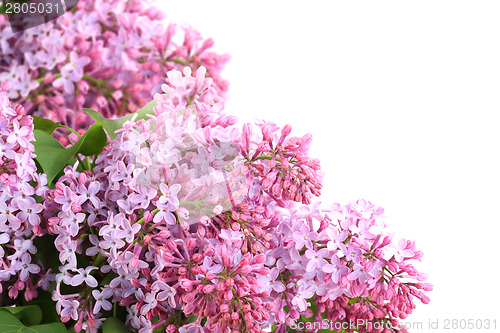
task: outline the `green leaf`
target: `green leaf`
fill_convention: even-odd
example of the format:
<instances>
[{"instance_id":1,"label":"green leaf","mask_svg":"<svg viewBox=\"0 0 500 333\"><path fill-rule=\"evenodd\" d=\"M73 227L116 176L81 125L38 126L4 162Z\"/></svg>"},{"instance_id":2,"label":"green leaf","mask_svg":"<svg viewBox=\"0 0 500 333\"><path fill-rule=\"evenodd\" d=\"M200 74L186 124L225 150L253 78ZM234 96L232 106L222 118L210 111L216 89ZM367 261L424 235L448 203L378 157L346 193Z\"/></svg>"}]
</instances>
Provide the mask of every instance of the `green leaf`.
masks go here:
<instances>
[{"instance_id":1,"label":"green leaf","mask_svg":"<svg viewBox=\"0 0 500 333\"><path fill-rule=\"evenodd\" d=\"M41 130L34 130L34 133L36 141L33 143L35 148L36 159L42 167L43 171L47 176L47 181L50 186L55 177L67 164L77 152L84 141L83 137L76 143L72 147L68 148L63 147L59 142L48 133Z\"/></svg>"},{"instance_id":2,"label":"green leaf","mask_svg":"<svg viewBox=\"0 0 500 333\"><path fill-rule=\"evenodd\" d=\"M0 332L5 333L11 332L16 333L18 332L19 328L23 328L24 326L14 315L4 310L0 311Z\"/></svg>"},{"instance_id":3,"label":"green leaf","mask_svg":"<svg viewBox=\"0 0 500 333\"><path fill-rule=\"evenodd\" d=\"M54 130L62 126L59 122L57 123L54 122L48 119L43 118L35 116L32 116L33 120L34 129L41 130L50 134L52 134Z\"/></svg>"},{"instance_id":4,"label":"green leaf","mask_svg":"<svg viewBox=\"0 0 500 333\"><path fill-rule=\"evenodd\" d=\"M103 325L103 333L128 333L132 332L129 329L124 323L117 319L113 317L108 317L105 321Z\"/></svg>"},{"instance_id":5,"label":"green leaf","mask_svg":"<svg viewBox=\"0 0 500 333\"><path fill-rule=\"evenodd\" d=\"M116 133L113 133L117 130L123 126L124 120L122 123L121 120L123 118L115 119L108 119L104 117L98 112L92 109L84 108L83 110L90 116L106 130L109 136L113 139L116 137Z\"/></svg>"},{"instance_id":6,"label":"green leaf","mask_svg":"<svg viewBox=\"0 0 500 333\"><path fill-rule=\"evenodd\" d=\"M39 325L42 319L42 312L39 306L33 305L29 305L25 306L3 307L0 309L5 310L15 315L19 315L22 322L29 326L34 325Z\"/></svg>"},{"instance_id":7,"label":"green leaf","mask_svg":"<svg viewBox=\"0 0 500 333\"><path fill-rule=\"evenodd\" d=\"M110 137L112 140L117 136L116 131L121 128L126 121L132 119L135 113L138 115L136 120L143 119L147 119L147 114L153 114L153 107L157 105L154 99L145 106L136 112L120 118L116 119L108 119L103 116L98 112L92 109L84 108L83 110L90 116L98 123L102 125Z\"/></svg>"},{"instance_id":8,"label":"green leaf","mask_svg":"<svg viewBox=\"0 0 500 333\"><path fill-rule=\"evenodd\" d=\"M187 323L191 323L195 322L198 318L198 316L193 315L189 315L191 316L189 317Z\"/></svg>"},{"instance_id":9,"label":"green leaf","mask_svg":"<svg viewBox=\"0 0 500 333\"><path fill-rule=\"evenodd\" d=\"M93 124L88 130L82 138L83 142L78 152L86 156L97 155L101 153L104 147L107 143L107 137L102 125L98 124Z\"/></svg>"},{"instance_id":10,"label":"green leaf","mask_svg":"<svg viewBox=\"0 0 500 333\"><path fill-rule=\"evenodd\" d=\"M39 305L43 313L42 321L41 324L45 324L49 323L60 322L60 317L57 313L56 309L56 305L54 301L45 300L43 301L31 301L35 304Z\"/></svg>"},{"instance_id":11,"label":"green leaf","mask_svg":"<svg viewBox=\"0 0 500 333\"><path fill-rule=\"evenodd\" d=\"M101 124L94 124L89 129L77 142L67 149L58 142L49 132L51 128L48 124L45 128L47 131L35 128L34 133L36 141L33 143L35 148L36 160L41 166L43 171L47 176L49 186L60 171L73 160L73 156L80 154L88 156L99 154L107 143L107 138Z\"/></svg>"},{"instance_id":12,"label":"green leaf","mask_svg":"<svg viewBox=\"0 0 500 333\"><path fill-rule=\"evenodd\" d=\"M73 132L75 132L74 130L69 127L63 125L59 122L57 122L57 123L45 118L34 116L32 116L33 119L34 129L39 130L41 130L49 134L51 134L58 128L64 128Z\"/></svg>"},{"instance_id":13,"label":"green leaf","mask_svg":"<svg viewBox=\"0 0 500 333\"><path fill-rule=\"evenodd\" d=\"M52 323L48 324L31 326L27 327L20 322L13 314L4 309L0 310L0 333L67 333L66 327L61 323Z\"/></svg>"},{"instance_id":14,"label":"green leaf","mask_svg":"<svg viewBox=\"0 0 500 333\"><path fill-rule=\"evenodd\" d=\"M41 325L26 327L21 331L19 332L26 333L31 333L34 331L40 333L68 333L64 324L60 322L61 323L52 323Z\"/></svg>"}]
</instances>

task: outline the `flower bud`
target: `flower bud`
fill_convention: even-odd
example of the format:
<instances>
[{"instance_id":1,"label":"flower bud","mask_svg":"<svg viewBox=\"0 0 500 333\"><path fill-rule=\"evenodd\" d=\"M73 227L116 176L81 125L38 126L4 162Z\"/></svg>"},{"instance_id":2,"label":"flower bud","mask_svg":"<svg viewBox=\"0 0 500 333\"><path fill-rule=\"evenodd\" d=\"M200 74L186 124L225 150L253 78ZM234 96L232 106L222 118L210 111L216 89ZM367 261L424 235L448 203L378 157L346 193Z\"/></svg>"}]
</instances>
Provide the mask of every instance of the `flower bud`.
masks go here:
<instances>
[{"instance_id":1,"label":"flower bud","mask_svg":"<svg viewBox=\"0 0 500 333\"><path fill-rule=\"evenodd\" d=\"M266 260L266 255L264 254L257 254L253 259L255 263L260 264L264 263Z\"/></svg>"},{"instance_id":2,"label":"flower bud","mask_svg":"<svg viewBox=\"0 0 500 333\"><path fill-rule=\"evenodd\" d=\"M180 285L184 290L189 291L193 290L194 284L191 280L185 279L181 279L180 281Z\"/></svg>"},{"instance_id":3,"label":"flower bud","mask_svg":"<svg viewBox=\"0 0 500 333\"><path fill-rule=\"evenodd\" d=\"M233 297L233 293L232 290L226 290L228 291L224 292L224 298L226 301L230 301Z\"/></svg>"},{"instance_id":4,"label":"flower bud","mask_svg":"<svg viewBox=\"0 0 500 333\"><path fill-rule=\"evenodd\" d=\"M259 273L262 275L268 275L270 273L270 269L267 267L262 267L259 269Z\"/></svg>"},{"instance_id":5,"label":"flower bud","mask_svg":"<svg viewBox=\"0 0 500 333\"><path fill-rule=\"evenodd\" d=\"M8 90L12 88L12 83L9 81L7 81L0 84L0 91L4 91Z\"/></svg>"},{"instance_id":6,"label":"flower bud","mask_svg":"<svg viewBox=\"0 0 500 333\"><path fill-rule=\"evenodd\" d=\"M197 236L201 239L205 237L206 233L206 231L204 227L200 224L198 226L197 232Z\"/></svg>"},{"instance_id":7,"label":"flower bud","mask_svg":"<svg viewBox=\"0 0 500 333\"><path fill-rule=\"evenodd\" d=\"M196 247L196 239L192 238L191 238L187 240L187 244L189 249L192 250Z\"/></svg>"},{"instance_id":8,"label":"flower bud","mask_svg":"<svg viewBox=\"0 0 500 333\"><path fill-rule=\"evenodd\" d=\"M212 293L215 289L215 285L211 284L203 286L203 292L207 294Z\"/></svg>"}]
</instances>

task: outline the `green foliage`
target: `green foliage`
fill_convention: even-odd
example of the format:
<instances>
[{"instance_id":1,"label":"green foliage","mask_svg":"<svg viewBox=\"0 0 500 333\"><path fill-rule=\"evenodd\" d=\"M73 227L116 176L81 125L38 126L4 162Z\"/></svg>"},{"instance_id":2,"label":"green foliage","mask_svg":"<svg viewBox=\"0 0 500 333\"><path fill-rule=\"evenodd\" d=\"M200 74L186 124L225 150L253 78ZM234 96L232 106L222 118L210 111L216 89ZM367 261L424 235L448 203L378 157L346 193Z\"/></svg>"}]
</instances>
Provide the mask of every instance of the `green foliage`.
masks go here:
<instances>
[{"instance_id":1,"label":"green foliage","mask_svg":"<svg viewBox=\"0 0 500 333\"><path fill-rule=\"evenodd\" d=\"M155 101L151 101L145 106L136 112L120 118L116 119L108 119L104 117L98 112L92 109L85 108L84 111L106 130L106 131L112 140L118 135L114 132L121 128L126 121L131 119L136 114L138 115L136 120L143 119L147 119L147 114L153 114L153 107L157 105Z\"/></svg>"},{"instance_id":2,"label":"green foliage","mask_svg":"<svg viewBox=\"0 0 500 333\"><path fill-rule=\"evenodd\" d=\"M63 128L71 131L74 132L74 130L68 127L63 125L59 122L54 122L48 119L42 118L43 117L32 116L33 120L34 128L49 133L47 134L51 134L58 128Z\"/></svg>"},{"instance_id":3,"label":"green foliage","mask_svg":"<svg viewBox=\"0 0 500 333\"><path fill-rule=\"evenodd\" d=\"M59 322L47 324L26 326L19 318L23 319L23 316L28 317L33 315L35 319L29 319L33 322L36 321L40 322L41 318L41 311L39 306L31 306L8 308L0 308L0 333L67 333L67 330L63 323Z\"/></svg>"},{"instance_id":4,"label":"green foliage","mask_svg":"<svg viewBox=\"0 0 500 333\"><path fill-rule=\"evenodd\" d=\"M42 317L42 311L38 306L34 305L26 305L28 306L6 307L1 308L1 309L9 312L14 315L16 318L21 320L28 325L37 325L41 323Z\"/></svg>"},{"instance_id":5,"label":"green foliage","mask_svg":"<svg viewBox=\"0 0 500 333\"><path fill-rule=\"evenodd\" d=\"M34 143L35 149L36 159L43 169L42 171L47 175L48 184L50 185L58 173L66 166L68 162L77 152L81 145L80 140L71 147L67 149L48 133L44 131L35 129L34 133L36 140Z\"/></svg>"},{"instance_id":6,"label":"green foliage","mask_svg":"<svg viewBox=\"0 0 500 333\"><path fill-rule=\"evenodd\" d=\"M79 153L86 156L91 156L100 154L103 150L103 149L107 144L107 137L105 132L103 128L100 124L93 124L87 131L81 140L85 138L78 152Z\"/></svg>"},{"instance_id":7,"label":"green foliage","mask_svg":"<svg viewBox=\"0 0 500 333\"><path fill-rule=\"evenodd\" d=\"M68 148L63 146L51 135L56 128L60 127L67 128L57 123L54 123L49 120L38 118L35 123L34 133L35 137L34 147L35 147L36 160L43 170L39 170L47 175L48 185L52 184L53 180L76 155L81 154L87 156L95 155L99 154L107 143L107 139L103 127L99 124L92 125L89 129L75 144Z\"/></svg>"},{"instance_id":8,"label":"green foliage","mask_svg":"<svg viewBox=\"0 0 500 333\"><path fill-rule=\"evenodd\" d=\"M103 333L129 333L131 332L124 323L117 319L113 317L108 317L105 321L102 329Z\"/></svg>"},{"instance_id":9,"label":"green foliage","mask_svg":"<svg viewBox=\"0 0 500 333\"><path fill-rule=\"evenodd\" d=\"M135 113L123 117L118 119L109 119L105 118L97 111L90 109L84 109L96 122L80 138L75 144L67 148L61 145L52 135L55 130L59 128L63 128L71 131L77 134L76 131L68 127L50 120L38 117L33 117L34 127L34 133L36 141L34 142L37 166L42 168L38 171L47 174L48 185L50 186L56 177L66 166L75 161L73 158L79 154L86 156L99 155L107 144L106 131L112 140L118 135L114 132L121 128L126 121L131 119L137 113L137 119L146 119L148 114L152 114L156 102L152 101Z\"/></svg>"},{"instance_id":10,"label":"green foliage","mask_svg":"<svg viewBox=\"0 0 500 333\"><path fill-rule=\"evenodd\" d=\"M45 324L49 323L60 322L60 317L57 313L56 308L56 302L51 299L51 292L42 290L38 290L38 296L24 306L36 306L41 310L42 314L42 320L39 324ZM57 255L56 258L57 260Z\"/></svg>"}]
</instances>

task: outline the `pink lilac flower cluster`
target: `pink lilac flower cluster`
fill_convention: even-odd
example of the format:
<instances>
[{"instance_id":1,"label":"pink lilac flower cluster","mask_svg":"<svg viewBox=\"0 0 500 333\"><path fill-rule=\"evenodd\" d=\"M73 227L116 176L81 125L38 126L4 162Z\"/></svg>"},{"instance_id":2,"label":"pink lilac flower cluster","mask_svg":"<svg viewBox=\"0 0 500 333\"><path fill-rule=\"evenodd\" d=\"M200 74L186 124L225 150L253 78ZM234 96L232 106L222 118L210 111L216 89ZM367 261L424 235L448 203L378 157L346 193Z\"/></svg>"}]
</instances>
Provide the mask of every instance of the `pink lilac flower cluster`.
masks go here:
<instances>
[{"instance_id":1,"label":"pink lilac flower cluster","mask_svg":"<svg viewBox=\"0 0 500 333\"><path fill-rule=\"evenodd\" d=\"M291 127L263 121L238 127L235 117L222 113L224 101L217 86L203 66L194 73L189 66L181 71L171 70L160 94L155 94L153 113L142 119L135 115L116 131L117 135L94 161L95 168L83 171L77 164L66 167L51 189L45 187L44 177L37 174L33 159L33 127L31 117L23 116L20 106L13 109L5 93L0 94L2 161L2 214L3 286L9 286L9 295L16 299L18 290L26 287L25 297L34 298L37 286L53 288L52 297L61 320L76 331L97 332L114 310L124 309L128 328L138 332L199 333L261 332L272 325L280 333L307 317L320 321L324 318L343 323L358 323L361 318L366 325L356 328L361 332L383 332L376 323L391 323L389 332L407 332L396 323L411 313L417 299L426 304L430 299L423 293L433 288L412 264L423 256L412 241L394 241L383 221L383 209L363 200L343 206L338 204L323 209L311 199L320 195L323 174L318 160L309 157L310 134L300 137L291 136ZM37 263L34 237L53 237L60 264L54 273ZM40 185L27 185L31 180Z\"/></svg>"},{"instance_id":2,"label":"pink lilac flower cluster","mask_svg":"<svg viewBox=\"0 0 500 333\"><path fill-rule=\"evenodd\" d=\"M18 105L14 107L9 100L6 90L11 89L12 85L6 81L0 85L0 229L0 292L7 291L10 298L17 298L19 292L24 292L25 300L29 301L37 297L37 286L47 290L53 277L50 271L42 270L36 259L37 249L34 243L35 238L44 234L40 216L43 208L42 204L37 201L46 189L47 180L44 174L38 174L36 170L33 140L33 122L31 117L22 117L22 106ZM4 290L4 286L9 286L8 290Z\"/></svg>"},{"instance_id":3,"label":"pink lilac flower cluster","mask_svg":"<svg viewBox=\"0 0 500 333\"><path fill-rule=\"evenodd\" d=\"M314 320L320 322L324 319L339 323L338 327L357 328L359 332L384 332L389 327L398 328L398 318L405 319L415 308L415 298L426 304L430 301L423 291L433 290L431 284L420 282L427 279L426 275L417 271L412 262L421 258L423 253L415 248L415 243L404 239L394 242L383 221L383 208L375 206L370 201L361 200L345 205L334 204L330 209L320 210L317 204L310 207L303 206L293 211L273 233L276 246L267 251L268 262L276 266L277 272L265 280L267 285L272 278L273 293L271 293L277 320L288 325L294 325L293 320L298 318L300 313L308 312L308 317L313 315L309 308L313 302L317 309ZM291 318L286 316L284 306L298 310L290 312ZM398 331L407 332L406 328L401 324Z\"/></svg>"},{"instance_id":4,"label":"pink lilac flower cluster","mask_svg":"<svg viewBox=\"0 0 500 333\"><path fill-rule=\"evenodd\" d=\"M204 40L198 32L189 27L183 27L181 32L174 23L166 26L162 19L164 14L145 0L91 0L79 2L74 9L57 19L19 33L13 33L5 16L0 14L0 81L11 81L13 86L8 92L12 101L24 105L26 113L47 118L71 127L82 132L91 124L90 118L83 112L82 108L93 108L110 119L134 111L148 102L155 93L159 92L162 81L168 71L189 66L195 71L203 65L214 82L213 86L220 97L224 97L227 90L227 82L221 78L220 73L229 57L209 51L213 44L212 38Z\"/></svg>"},{"instance_id":5,"label":"pink lilac flower cluster","mask_svg":"<svg viewBox=\"0 0 500 333\"><path fill-rule=\"evenodd\" d=\"M215 169L227 165L237 153L237 146L221 143L216 139L224 135L224 139L231 138L231 131L224 128L234 122L234 118L220 114L220 102L212 85L212 79L205 79L205 68L199 68L197 79L190 76L190 68L185 68L186 77L178 76L176 72L168 73L172 83L182 84L169 101L158 94L159 105L149 120L127 121L119 132L119 136L108 145L96 161L96 166L92 172L77 172L75 167L66 167L64 176L58 179L54 189L44 192L44 208L48 234L57 236L55 243L62 264L56 277L56 290L53 294L63 321L76 320L75 330L94 331L102 325L101 309L111 310L110 298L128 308L130 325L143 332L150 332L155 315L161 318L154 323L155 328L165 325L175 313L178 299L181 294L171 282L178 279L175 261L189 260L190 252L176 244L189 234L190 223L215 214L214 211L223 209L226 182ZM83 267L78 266L77 255L89 257L92 265ZM68 286L78 287L89 292L64 294ZM98 288L98 282L107 276L113 277L109 284ZM200 127L201 122L212 123L217 128L210 132L211 127ZM189 107L184 103L187 99L197 99ZM170 92L173 88L166 85L164 89ZM230 200L226 197L226 205L230 205ZM189 241L197 243L196 237Z\"/></svg>"}]
</instances>

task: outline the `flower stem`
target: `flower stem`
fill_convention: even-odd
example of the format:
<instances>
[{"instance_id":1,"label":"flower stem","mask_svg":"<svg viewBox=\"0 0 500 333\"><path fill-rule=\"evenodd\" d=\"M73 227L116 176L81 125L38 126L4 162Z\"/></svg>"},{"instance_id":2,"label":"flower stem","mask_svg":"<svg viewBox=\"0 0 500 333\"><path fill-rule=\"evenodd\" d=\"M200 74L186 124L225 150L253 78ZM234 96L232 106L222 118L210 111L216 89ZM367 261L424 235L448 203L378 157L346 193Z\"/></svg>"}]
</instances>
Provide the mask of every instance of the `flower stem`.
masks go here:
<instances>
[{"instance_id":1,"label":"flower stem","mask_svg":"<svg viewBox=\"0 0 500 333\"><path fill-rule=\"evenodd\" d=\"M141 219L136 222L136 224L142 224L146 221L145 220L143 216ZM154 214L152 215L154 215L159 212L159 209L154 209L152 213Z\"/></svg>"},{"instance_id":2,"label":"flower stem","mask_svg":"<svg viewBox=\"0 0 500 333\"><path fill-rule=\"evenodd\" d=\"M193 206L197 207L206 206L206 204L205 202L191 201L180 201L179 205L181 206L184 205Z\"/></svg>"},{"instance_id":3,"label":"flower stem","mask_svg":"<svg viewBox=\"0 0 500 333\"><path fill-rule=\"evenodd\" d=\"M166 61L169 62L169 61L172 62L179 64L184 66L187 65L187 62L182 60L178 58L167 58Z\"/></svg>"},{"instance_id":4,"label":"flower stem","mask_svg":"<svg viewBox=\"0 0 500 333\"><path fill-rule=\"evenodd\" d=\"M239 297L237 295L236 291L233 286L232 288L233 296L237 301L239 308L241 312L243 324L244 327L246 327L246 322L244 317L244 313Z\"/></svg>"},{"instance_id":5,"label":"flower stem","mask_svg":"<svg viewBox=\"0 0 500 333\"><path fill-rule=\"evenodd\" d=\"M82 79L89 81L95 84L99 87L105 87L109 84L108 83L107 81L100 80L88 75L84 74L82 77Z\"/></svg>"},{"instance_id":6,"label":"flower stem","mask_svg":"<svg viewBox=\"0 0 500 333\"><path fill-rule=\"evenodd\" d=\"M94 262L94 266L99 267L101 263L105 260L105 257L101 255L101 253L99 252L95 261Z\"/></svg>"},{"instance_id":7,"label":"flower stem","mask_svg":"<svg viewBox=\"0 0 500 333\"><path fill-rule=\"evenodd\" d=\"M60 127L68 130L72 132L78 136L78 138L81 138L81 135L75 130L69 127L65 126L60 126Z\"/></svg>"},{"instance_id":8,"label":"flower stem","mask_svg":"<svg viewBox=\"0 0 500 333\"><path fill-rule=\"evenodd\" d=\"M35 80L38 81L36 82L43 83L45 79L45 77L41 77ZM54 79L60 78L62 76L61 73L57 73L54 75Z\"/></svg>"},{"instance_id":9,"label":"flower stem","mask_svg":"<svg viewBox=\"0 0 500 333\"><path fill-rule=\"evenodd\" d=\"M89 157L87 156L86 155L85 161L87 165L87 170L92 170L90 163Z\"/></svg>"}]
</instances>

